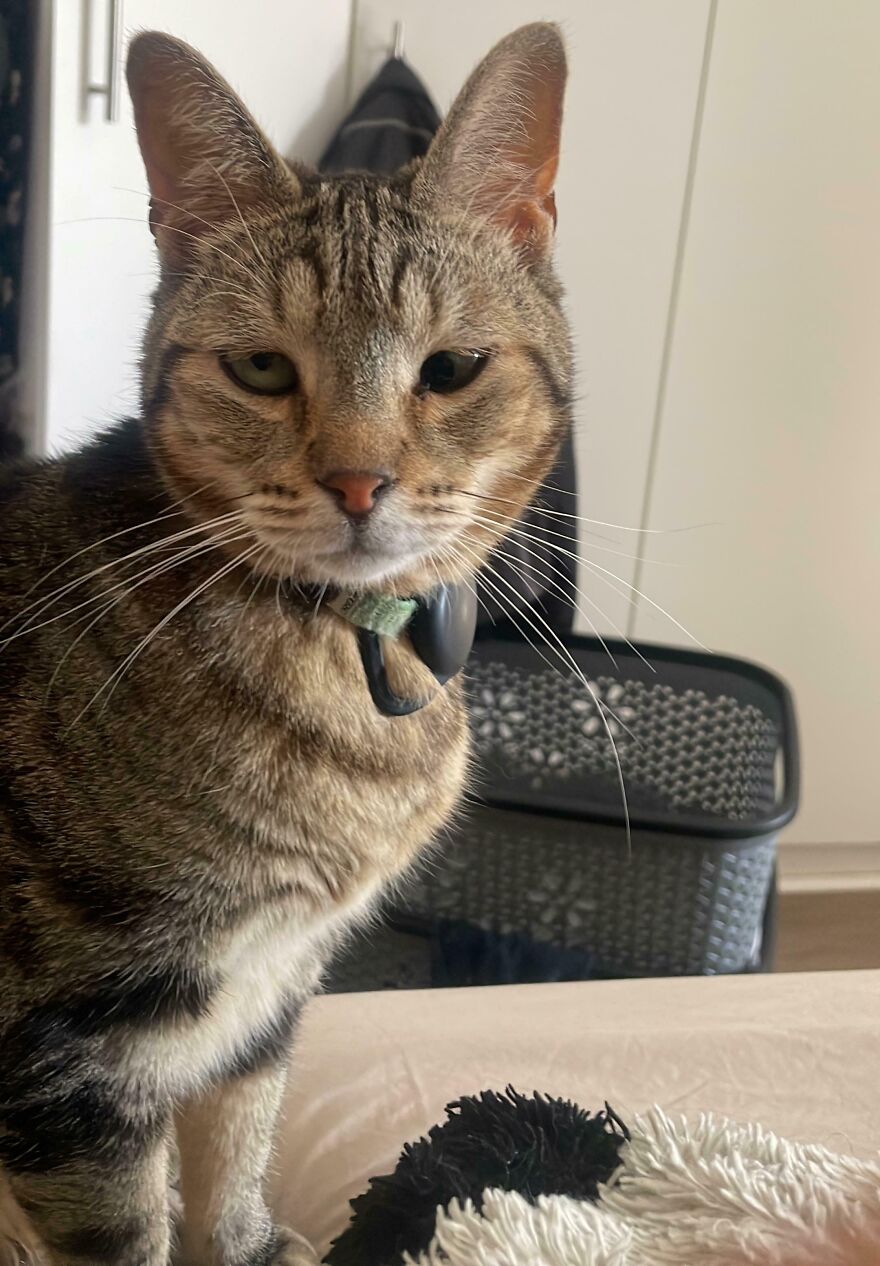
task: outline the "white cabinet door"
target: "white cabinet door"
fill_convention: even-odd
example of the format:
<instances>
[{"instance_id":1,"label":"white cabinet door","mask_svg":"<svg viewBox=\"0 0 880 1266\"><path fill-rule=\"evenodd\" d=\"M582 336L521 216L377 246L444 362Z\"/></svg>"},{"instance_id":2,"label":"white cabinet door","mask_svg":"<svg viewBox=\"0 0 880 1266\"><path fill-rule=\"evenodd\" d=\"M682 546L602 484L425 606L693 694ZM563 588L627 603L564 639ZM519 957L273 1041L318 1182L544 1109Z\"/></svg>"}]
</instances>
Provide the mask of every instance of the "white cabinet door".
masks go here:
<instances>
[{"instance_id":1,"label":"white cabinet door","mask_svg":"<svg viewBox=\"0 0 880 1266\"><path fill-rule=\"evenodd\" d=\"M445 112L475 62L501 37L522 23L549 18L561 21L569 52L570 74L558 193L559 219L558 259L573 325L579 371L576 440L582 515L635 527L640 523L658 378L709 12L708 0L553 0L494 0L478 4L471 0L359 0L355 10L353 84L358 89L389 52L395 21L404 21L406 56ZM580 583L585 593L584 612L606 634L624 628L630 608L625 582L632 581L637 534L582 525ZM589 632L588 620L580 615L577 627ZM589 564L620 576L623 584Z\"/></svg>"},{"instance_id":2,"label":"white cabinet door","mask_svg":"<svg viewBox=\"0 0 880 1266\"><path fill-rule=\"evenodd\" d=\"M105 72L109 0L54 0L52 7L48 265L48 290L43 317L45 399L34 425L33 446L39 451L57 451L119 416L137 409L137 362L141 332L155 273L154 249L147 225L146 183L135 138L130 104L123 88L119 122L106 122L103 101L95 96L83 112L83 75L99 81ZM191 42L213 61L239 92L282 153L314 159L343 113L350 0L321 0L321 4L249 0L122 0L124 35L148 28L164 29Z\"/></svg>"},{"instance_id":3,"label":"white cabinet door","mask_svg":"<svg viewBox=\"0 0 880 1266\"><path fill-rule=\"evenodd\" d=\"M708 522L717 526L643 543L650 554L659 546L682 565L656 571L646 589L714 648L753 657L783 673L794 689L800 720L803 755L803 808L786 839L816 845L876 844L880 839L880 500L877 489L880 466L880 164L878 157L880 5L870 0L831 5L824 0L730 0L719 7L667 395L649 521L653 528ZM665 638L669 628L642 605L634 630L642 638ZM822 868L836 868L831 846Z\"/></svg>"}]
</instances>

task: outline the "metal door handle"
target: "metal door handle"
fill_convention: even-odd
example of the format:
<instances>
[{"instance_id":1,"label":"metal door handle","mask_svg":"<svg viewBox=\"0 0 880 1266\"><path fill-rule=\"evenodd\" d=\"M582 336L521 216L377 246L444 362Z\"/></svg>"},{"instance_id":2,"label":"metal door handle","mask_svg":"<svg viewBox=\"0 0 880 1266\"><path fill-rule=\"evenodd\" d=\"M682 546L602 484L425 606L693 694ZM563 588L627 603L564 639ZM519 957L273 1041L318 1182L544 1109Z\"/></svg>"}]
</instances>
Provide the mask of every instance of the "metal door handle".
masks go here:
<instances>
[{"instance_id":1,"label":"metal door handle","mask_svg":"<svg viewBox=\"0 0 880 1266\"><path fill-rule=\"evenodd\" d=\"M86 99L91 96L102 96L106 98L105 111L105 119L109 122L117 122L119 118L120 90L120 71L123 25L123 0L108 0L107 48L106 55L106 82L102 84L88 83L85 91Z\"/></svg>"}]
</instances>

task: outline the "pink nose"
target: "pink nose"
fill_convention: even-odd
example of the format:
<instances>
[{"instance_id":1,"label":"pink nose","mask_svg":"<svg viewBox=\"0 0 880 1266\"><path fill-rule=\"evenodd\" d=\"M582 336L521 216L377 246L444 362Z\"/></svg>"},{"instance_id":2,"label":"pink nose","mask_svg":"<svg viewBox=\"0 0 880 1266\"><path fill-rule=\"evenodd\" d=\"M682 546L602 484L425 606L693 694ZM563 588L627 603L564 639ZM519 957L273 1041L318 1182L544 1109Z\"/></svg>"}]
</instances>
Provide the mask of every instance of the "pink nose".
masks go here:
<instances>
[{"instance_id":1,"label":"pink nose","mask_svg":"<svg viewBox=\"0 0 880 1266\"><path fill-rule=\"evenodd\" d=\"M317 481L336 496L343 511L351 517L360 518L366 517L374 508L377 498L390 484L390 480L386 474L379 472L336 471Z\"/></svg>"}]
</instances>

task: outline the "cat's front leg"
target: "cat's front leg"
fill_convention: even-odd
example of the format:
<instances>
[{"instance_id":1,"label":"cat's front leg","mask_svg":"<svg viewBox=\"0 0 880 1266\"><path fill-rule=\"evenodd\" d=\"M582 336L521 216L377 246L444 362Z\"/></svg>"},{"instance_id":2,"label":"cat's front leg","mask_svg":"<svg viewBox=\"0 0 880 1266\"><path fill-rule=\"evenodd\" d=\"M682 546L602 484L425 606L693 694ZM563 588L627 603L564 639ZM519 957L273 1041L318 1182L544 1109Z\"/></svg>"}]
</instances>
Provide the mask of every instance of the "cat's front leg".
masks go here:
<instances>
[{"instance_id":1,"label":"cat's front leg","mask_svg":"<svg viewBox=\"0 0 880 1266\"><path fill-rule=\"evenodd\" d=\"M115 1081L112 1072L60 1048L51 1067L42 1071L35 1056L32 1065L20 1068L6 1088L0 1131L0 1153L8 1186L38 1240L27 1245L33 1260L58 1266L78 1266L99 1262L104 1266L168 1266L169 1246L167 1115Z\"/></svg>"},{"instance_id":2,"label":"cat's front leg","mask_svg":"<svg viewBox=\"0 0 880 1266\"><path fill-rule=\"evenodd\" d=\"M177 1117L181 1193L184 1207L180 1255L185 1266L315 1266L319 1259L304 1239L274 1224L264 1201L263 1182L271 1150L285 1076L286 1061L276 1054L255 1066L247 1066L181 1108Z\"/></svg>"}]
</instances>

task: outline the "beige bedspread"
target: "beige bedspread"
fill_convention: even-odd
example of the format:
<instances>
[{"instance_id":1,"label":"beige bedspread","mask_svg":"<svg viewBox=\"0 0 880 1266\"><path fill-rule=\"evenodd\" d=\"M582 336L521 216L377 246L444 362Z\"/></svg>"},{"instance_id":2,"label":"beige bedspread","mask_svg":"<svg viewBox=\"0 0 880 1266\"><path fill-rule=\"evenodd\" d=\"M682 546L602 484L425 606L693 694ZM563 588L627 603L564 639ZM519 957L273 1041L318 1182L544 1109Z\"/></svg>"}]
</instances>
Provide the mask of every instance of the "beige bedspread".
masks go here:
<instances>
[{"instance_id":1,"label":"beige bedspread","mask_svg":"<svg viewBox=\"0 0 880 1266\"><path fill-rule=\"evenodd\" d=\"M401 1146L442 1118L444 1105L454 1097L508 1084L572 1098L589 1108L607 1101L623 1116L656 1103L669 1110L692 1113L708 1110L743 1121L758 1120L780 1134L863 1157L880 1151L880 971L861 972L624 981L332 996L316 999L306 1012L287 1094L273 1180L273 1198L279 1219L297 1227L323 1250L347 1221L347 1199L365 1189L368 1176L392 1169Z\"/></svg>"}]
</instances>

